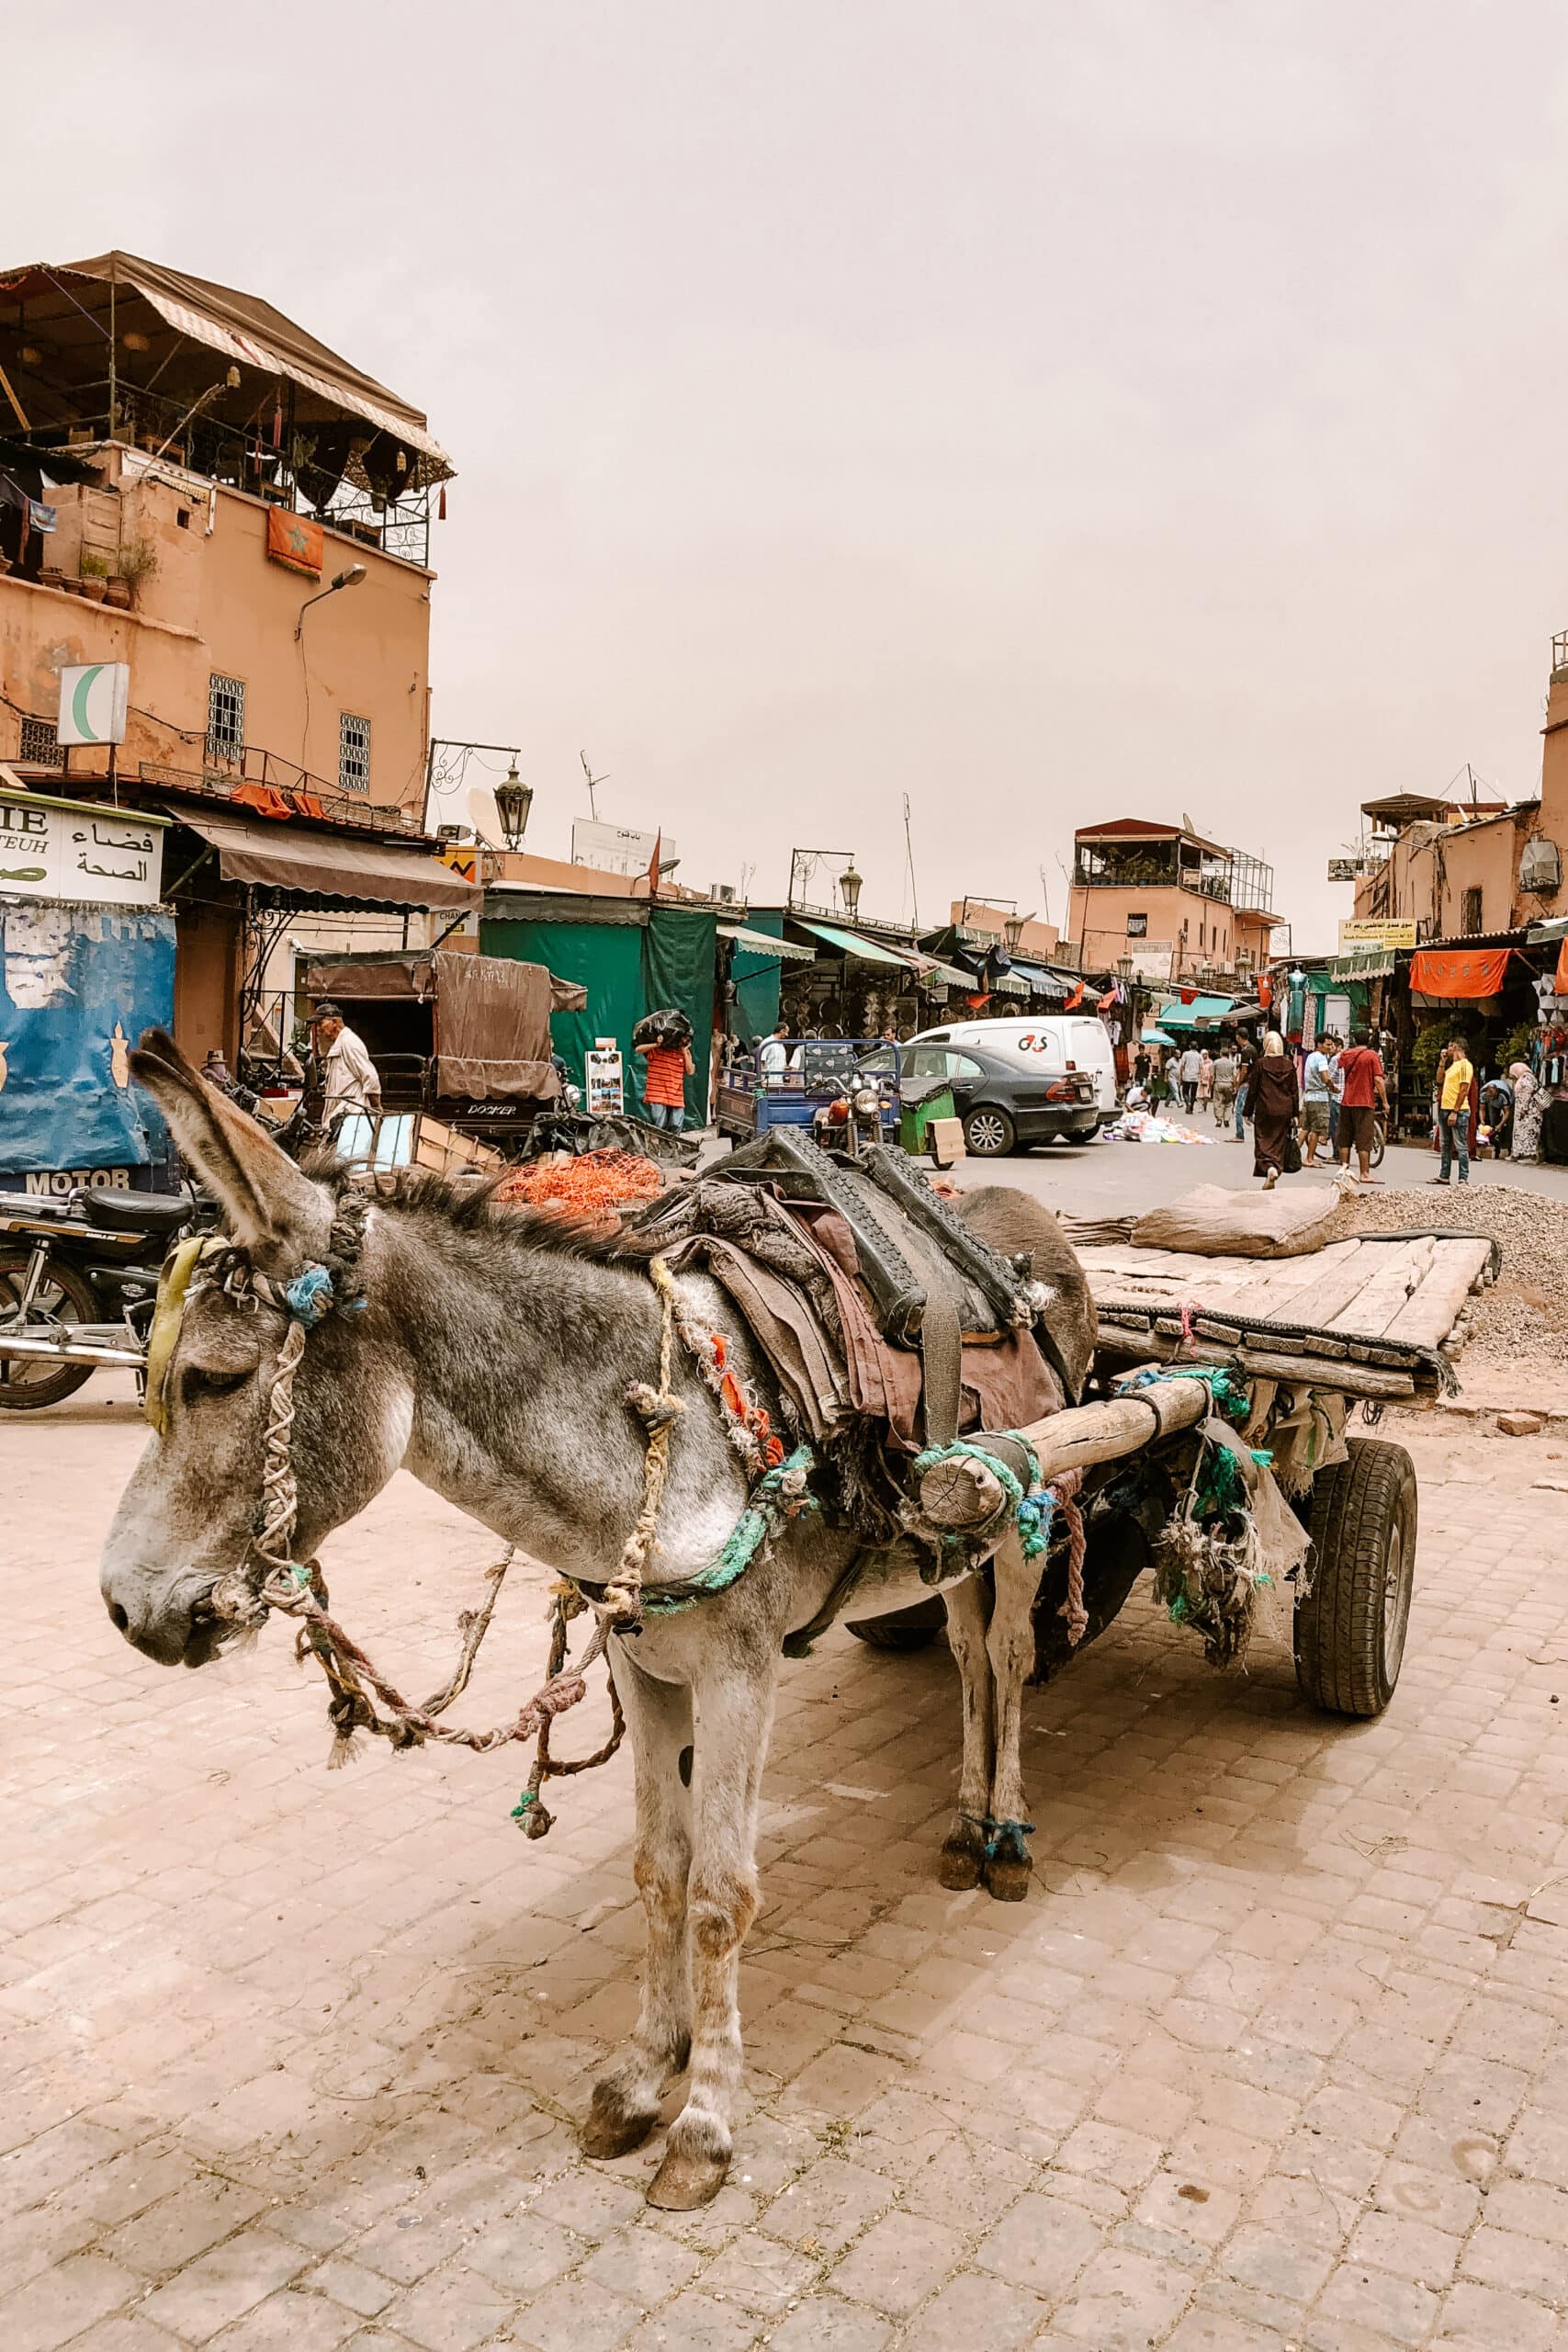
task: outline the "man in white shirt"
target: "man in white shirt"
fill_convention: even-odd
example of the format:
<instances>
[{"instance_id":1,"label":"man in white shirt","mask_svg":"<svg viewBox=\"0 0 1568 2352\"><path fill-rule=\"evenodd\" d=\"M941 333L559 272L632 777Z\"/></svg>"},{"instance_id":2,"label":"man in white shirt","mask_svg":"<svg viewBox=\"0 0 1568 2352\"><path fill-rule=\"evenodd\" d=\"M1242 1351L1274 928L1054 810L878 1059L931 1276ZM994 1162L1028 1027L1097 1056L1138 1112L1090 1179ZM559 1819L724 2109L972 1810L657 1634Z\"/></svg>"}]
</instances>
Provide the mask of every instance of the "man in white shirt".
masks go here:
<instances>
[{"instance_id":1,"label":"man in white shirt","mask_svg":"<svg viewBox=\"0 0 1568 2352\"><path fill-rule=\"evenodd\" d=\"M792 1057L784 1042L789 1034L788 1023L781 1021L769 1037L762 1042L758 1054L759 1068L765 1084L774 1087L782 1083L791 1064ZM798 1067L798 1053L792 1058Z\"/></svg>"},{"instance_id":2,"label":"man in white shirt","mask_svg":"<svg viewBox=\"0 0 1568 2352\"><path fill-rule=\"evenodd\" d=\"M1190 1112L1195 1107L1201 1066L1201 1053L1196 1046L1189 1046L1180 1057L1179 1065L1179 1076L1184 1106Z\"/></svg>"},{"instance_id":3,"label":"man in white shirt","mask_svg":"<svg viewBox=\"0 0 1568 2352\"><path fill-rule=\"evenodd\" d=\"M381 1094L378 1074L361 1038L346 1025L339 1007L328 1001L318 1005L311 1020L316 1051L323 1070L324 1095L322 1119L328 1129L344 1113L380 1113Z\"/></svg>"},{"instance_id":4,"label":"man in white shirt","mask_svg":"<svg viewBox=\"0 0 1568 2352\"><path fill-rule=\"evenodd\" d=\"M1314 1166L1320 1142L1325 1147L1325 1157L1332 1154L1337 1040L1332 1032L1324 1032L1314 1048L1305 1057L1301 1122L1304 1168Z\"/></svg>"}]
</instances>

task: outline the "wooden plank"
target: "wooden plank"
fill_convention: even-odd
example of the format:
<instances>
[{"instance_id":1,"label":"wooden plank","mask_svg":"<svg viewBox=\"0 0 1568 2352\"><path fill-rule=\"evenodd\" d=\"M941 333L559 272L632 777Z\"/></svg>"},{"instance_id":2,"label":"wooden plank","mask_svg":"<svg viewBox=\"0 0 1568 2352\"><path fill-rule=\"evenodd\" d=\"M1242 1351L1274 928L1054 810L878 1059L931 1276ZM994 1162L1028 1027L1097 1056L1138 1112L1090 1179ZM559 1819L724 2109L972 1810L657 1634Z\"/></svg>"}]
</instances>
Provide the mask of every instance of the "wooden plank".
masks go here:
<instances>
[{"instance_id":1,"label":"wooden plank","mask_svg":"<svg viewBox=\"0 0 1568 2352\"><path fill-rule=\"evenodd\" d=\"M1430 1272L1436 1244L1424 1237L1399 1244L1368 1244L1364 1254L1372 1274L1358 1297L1348 1304L1330 1327L1369 1337L1381 1335Z\"/></svg>"},{"instance_id":2,"label":"wooden plank","mask_svg":"<svg viewBox=\"0 0 1568 2352\"><path fill-rule=\"evenodd\" d=\"M1254 1294L1235 1302L1230 1311L1251 1320L1280 1321L1324 1329L1354 1299L1365 1285L1369 1273L1359 1246L1349 1245L1328 1264L1329 1251L1318 1253L1314 1278L1292 1291L1271 1291L1260 1307Z\"/></svg>"},{"instance_id":3,"label":"wooden plank","mask_svg":"<svg viewBox=\"0 0 1568 2352\"><path fill-rule=\"evenodd\" d=\"M1468 1299L1472 1284L1482 1269L1489 1262L1490 1243L1486 1238L1461 1237L1434 1243L1434 1264L1418 1289L1390 1322L1383 1336L1437 1349L1449 1338Z\"/></svg>"},{"instance_id":4,"label":"wooden plank","mask_svg":"<svg viewBox=\"0 0 1568 2352\"><path fill-rule=\"evenodd\" d=\"M1247 1346L1235 1350L1215 1351L1221 1361L1228 1361L1247 1376L1271 1379L1289 1385L1303 1384L1338 1393L1392 1399L1412 1396L1417 1393L1417 1376L1409 1371L1386 1369L1339 1359L1328 1360ZM1096 1353L1115 1363L1139 1363L1154 1361L1171 1362L1184 1351L1180 1340L1107 1327L1100 1331Z\"/></svg>"},{"instance_id":5,"label":"wooden plank","mask_svg":"<svg viewBox=\"0 0 1568 2352\"><path fill-rule=\"evenodd\" d=\"M1352 1239L1332 1244L1323 1250L1289 1260L1269 1261L1255 1268L1253 1282L1235 1304L1236 1311L1269 1318L1279 1317L1294 1320L1321 1320L1314 1315L1297 1311L1303 1296L1313 1292L1317 1282L1336 1276L1339 1269L1358 1258L1360 1245Z\"/></svg>"}]
</instances>

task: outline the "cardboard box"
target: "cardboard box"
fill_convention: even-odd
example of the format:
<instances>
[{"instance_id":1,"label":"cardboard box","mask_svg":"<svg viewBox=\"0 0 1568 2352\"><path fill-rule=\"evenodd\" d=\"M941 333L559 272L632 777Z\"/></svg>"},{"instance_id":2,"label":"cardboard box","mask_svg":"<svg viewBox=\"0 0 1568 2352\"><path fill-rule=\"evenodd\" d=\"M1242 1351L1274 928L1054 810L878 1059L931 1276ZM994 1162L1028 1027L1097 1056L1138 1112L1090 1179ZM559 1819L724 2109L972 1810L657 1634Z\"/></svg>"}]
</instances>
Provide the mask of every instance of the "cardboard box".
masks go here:
<instances>
[{"instance_id":1,"label":"cardboard box","mask_svg":"<svg viewBox=\"0 0 1568 2352\"><path fill-rule=\"evenodd\" d=\"M966 1157L962 1120L955 1116L932 1120L928 1124L926 1138L932 1160L938 1167L949 1167Z\"/></svg>"}]
</instances>

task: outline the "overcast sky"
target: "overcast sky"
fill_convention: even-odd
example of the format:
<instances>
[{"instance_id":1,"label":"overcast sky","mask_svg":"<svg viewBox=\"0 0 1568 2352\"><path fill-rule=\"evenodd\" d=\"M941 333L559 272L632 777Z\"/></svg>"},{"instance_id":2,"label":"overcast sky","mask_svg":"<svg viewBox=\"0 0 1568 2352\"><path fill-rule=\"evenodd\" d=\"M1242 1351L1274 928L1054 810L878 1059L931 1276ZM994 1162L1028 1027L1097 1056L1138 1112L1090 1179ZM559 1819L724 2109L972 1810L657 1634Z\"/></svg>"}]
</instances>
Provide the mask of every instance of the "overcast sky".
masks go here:
<instances>
[{"instance_id":1,"label":"overcast sky","mask_svg":"<svg viewBox=\"0 0 1568 2352\"><path fill-rule=\"evenodd\" d=\"M531 845L563 855L584 800L578 749L610 775L599 813L678 836L684 879L783 896L792 844L853 851L873 913L905 911L901 796L909 794L922 919L964 892L1003 894L1061 919L1074 825L1124 815L1179 818L1272 859L1298 950L1328 947L1349 899L1324 873L1372 793L1440 789L1467 760L1511 797L1535 791L1551 630L1568 625L1563 500L1568 452L1568 17L1548 3L1207 0L657 0L225 6L164 0L155 22L123 11L64 60L50 12L8 11L7 261L65 260L117 244L259 293L426 412L458 469L435 544L434 723L440 734L518 741L536 795Z\"/></svg>"}]
</instances>

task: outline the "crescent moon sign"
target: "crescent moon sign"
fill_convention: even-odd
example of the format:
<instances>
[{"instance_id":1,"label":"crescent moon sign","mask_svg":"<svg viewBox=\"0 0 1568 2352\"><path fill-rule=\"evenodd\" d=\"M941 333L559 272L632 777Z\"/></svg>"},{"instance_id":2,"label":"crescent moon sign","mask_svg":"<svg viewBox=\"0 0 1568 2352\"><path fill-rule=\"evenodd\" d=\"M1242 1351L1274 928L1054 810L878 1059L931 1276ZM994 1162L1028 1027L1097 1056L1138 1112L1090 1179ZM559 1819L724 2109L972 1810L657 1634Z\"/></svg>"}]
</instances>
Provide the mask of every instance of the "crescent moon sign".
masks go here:
<instances>
[{"instance_id":1,"label":"crescent moon sign","mask_svg":"<svg viewBox=\"0 0 1568 2352\"><path fill-rule=\"evenodd\" d=\"M102 664L85 669L76 684L73 698L73 720L78 734L84 739L89 741L95 740L87 710L87 701L91 691L102 671Z\"/></svg>"}]
</instances>

